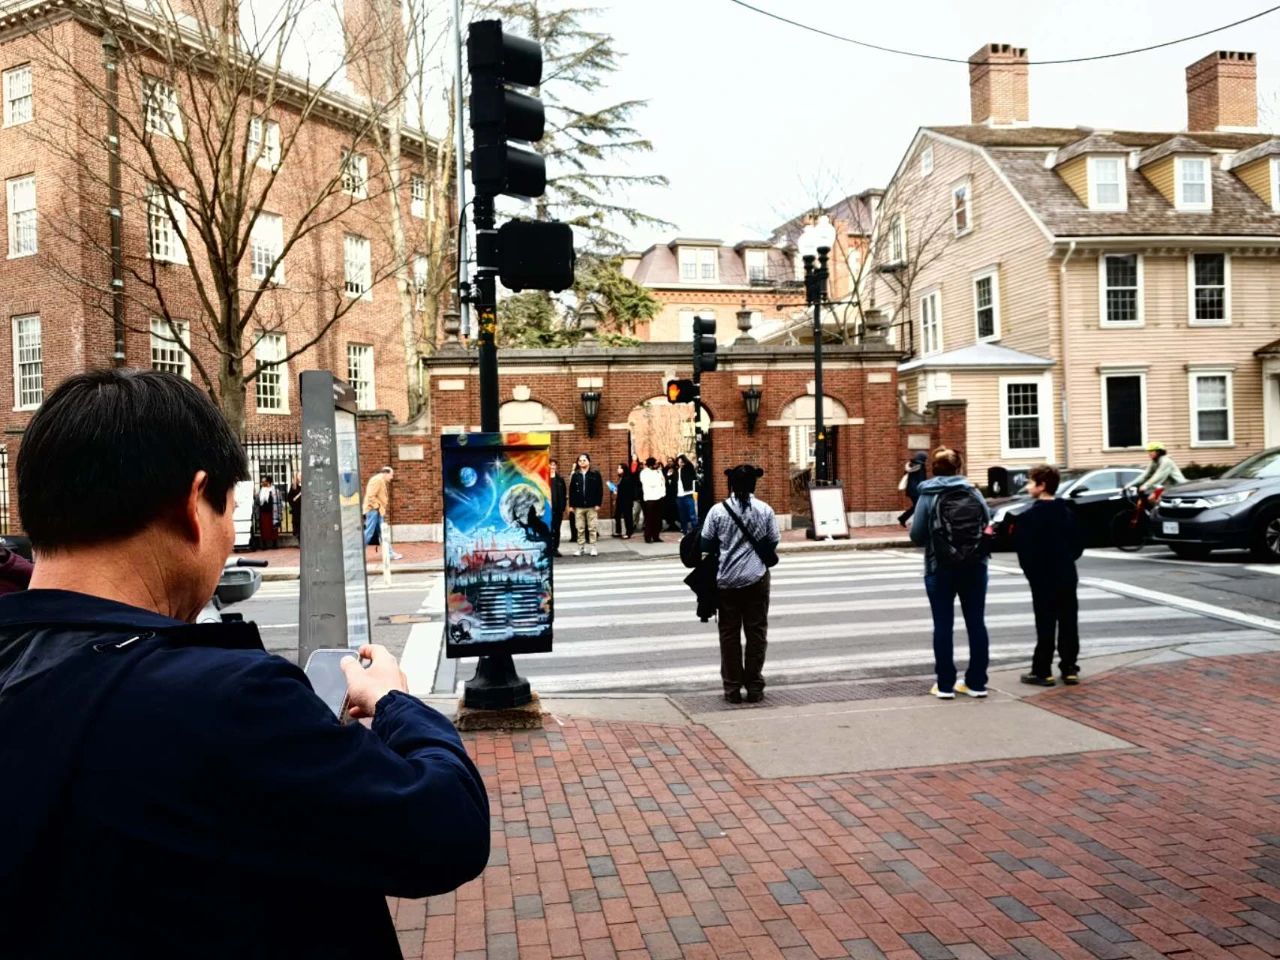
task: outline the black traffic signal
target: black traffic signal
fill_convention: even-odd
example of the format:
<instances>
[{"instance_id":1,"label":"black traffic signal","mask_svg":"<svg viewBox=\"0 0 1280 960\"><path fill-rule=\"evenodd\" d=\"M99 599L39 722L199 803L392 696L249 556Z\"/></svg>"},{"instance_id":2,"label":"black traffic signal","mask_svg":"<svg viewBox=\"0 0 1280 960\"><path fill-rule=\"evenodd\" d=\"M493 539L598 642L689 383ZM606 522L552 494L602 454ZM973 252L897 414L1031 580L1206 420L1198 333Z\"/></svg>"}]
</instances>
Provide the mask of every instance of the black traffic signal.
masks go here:
<instances>
[{"instance_id":1,"label":"black traffic signal","mask_svg":"<svg viewBox=\"0 0 1280 960\"><path fill-rule=\"evenodd\" d=\"M669 403L674 404L695 402L699 395L699 387L692 379L676 379L668 381L666 395Z\"/></svg>"},{"instance_id":2,"label":"black traffic signal","mask_svg":"<svg viewBox=\"0 0 1280 960\"><path fill-rule=\"evenodd\" d=\"M717 370L717 362L716 319L712 318L696 316L693 322L693 364L695 377L704 372L711 372Z\"/></svg>"},{"instance_id":3,"label":"black traffic signal","mask_svg":"<svg viewBox=\"0 0 1280 960\"><path fill-rule=\"evenodd\" d=\"M561 222L544 222L511 220L499 228L497 237L499 276L504 286L513 291L532 290L548 290L557 292L570 288L574 281L575 254L572 231L569 225Z\"/></svg>"},{"instance_id":4,"label":"black traffic signal","mask_svg":"<svg viewBox=\"0 0 1280 960\"><path fill-rule=\"evenodd\" d=\"M542 52L539 44L531 40L504 34L501 20L482 20L470 24L467 44L468 68L471 78L470 125L474 133L474 147L471 159L473 185L478 193L493 196L501 194L524 197L540 197L546 190L545 160L535 152L508 144L508 139L532 143L541 139L545 131L545 111L539 99L508 89L507 84L537 88L542 80Z\"/></svg>"}]
</instances>

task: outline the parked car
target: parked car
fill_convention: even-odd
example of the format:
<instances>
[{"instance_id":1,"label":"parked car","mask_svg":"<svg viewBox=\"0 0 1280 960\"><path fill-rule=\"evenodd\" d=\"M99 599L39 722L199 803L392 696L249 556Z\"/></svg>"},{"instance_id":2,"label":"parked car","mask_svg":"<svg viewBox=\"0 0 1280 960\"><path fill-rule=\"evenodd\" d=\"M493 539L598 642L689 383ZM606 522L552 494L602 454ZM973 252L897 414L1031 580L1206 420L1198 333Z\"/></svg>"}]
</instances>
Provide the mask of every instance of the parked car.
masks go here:
<instances>
[{"instance_id":1,"label":"parked car","mask_svg":"<svg viewBox=\"0 0 1280 960\"><path fill-rule=\"evenodd\" d=\"M1122 489L1136 481L1142 475L1142 468L1133 466L1108 466L1092 469L1070 469L1063 471L1057 496L1068 500L1074 506L1087 546L1109 546L1112 518L1126 508L1121 496ZM1029 507L1033 501L1026 493L1012 496L988 499L995 531L995 550L1011 549L1010 539L1017 516Z\"/></svg>"},{"instance_id":2,"label":"parked car","mask_svg":"<svg viewBox=\"0 0 1280 960\"><path fill-rule=\"evenodd\" d=\"M1181 558L1203 558L1215 549L1248 548L1261 561L1280 561L1280 447L1275 447L1245 459L1215 479L1195 481L1169 488L1153 514L1152 540L1169 546Z\"/></svg>"}]
</instances>

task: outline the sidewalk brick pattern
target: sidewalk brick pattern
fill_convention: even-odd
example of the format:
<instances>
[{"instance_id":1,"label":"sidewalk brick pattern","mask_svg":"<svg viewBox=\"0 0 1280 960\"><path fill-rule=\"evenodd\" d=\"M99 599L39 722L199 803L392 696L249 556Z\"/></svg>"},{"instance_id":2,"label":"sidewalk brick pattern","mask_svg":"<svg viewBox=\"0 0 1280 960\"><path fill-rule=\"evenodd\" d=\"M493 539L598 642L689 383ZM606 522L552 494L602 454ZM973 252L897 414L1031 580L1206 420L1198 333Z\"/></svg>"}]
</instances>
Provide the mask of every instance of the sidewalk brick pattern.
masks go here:
<instances>
[{"instance_id":1,"label":"sidewalk brick pattern","mask_svg":"<svg viewBox=\"0 0 1280 960\"><path fill-rule=\"evenodd\" d=\"M1232 958L1255 960L1280 954L1280 655L1230 658L1134 669L1036 697L1036 705L1128 740L1136 749L1056 758L792 780L759 780L706 728L553 720L540 733L472 736L468 744L488 783L493 803L493 855L484 876L448 897L392 902L405 956L473 960L572 958L754 958L893 960Z\"/></svg>"}]
</instances>

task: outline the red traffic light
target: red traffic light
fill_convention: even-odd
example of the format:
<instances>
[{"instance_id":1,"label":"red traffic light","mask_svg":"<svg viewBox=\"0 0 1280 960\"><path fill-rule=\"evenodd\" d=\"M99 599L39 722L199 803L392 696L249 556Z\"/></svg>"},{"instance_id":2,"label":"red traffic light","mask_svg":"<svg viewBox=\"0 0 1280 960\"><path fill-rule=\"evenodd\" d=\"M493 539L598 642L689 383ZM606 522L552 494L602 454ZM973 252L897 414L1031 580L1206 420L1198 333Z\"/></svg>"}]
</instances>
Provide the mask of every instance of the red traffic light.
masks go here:
<instances>
[{"instance_id":1,"label":"red traffic light","mask_svg":"<svg viewBox=\"0 0 1280 960\"><path fill-rule=\"evenodd\" d=\"M669 403L673 404L694 402L698 396L698 387L692 379L676 379L668 381L666 395Z\"/></svg>"}]
</instances>

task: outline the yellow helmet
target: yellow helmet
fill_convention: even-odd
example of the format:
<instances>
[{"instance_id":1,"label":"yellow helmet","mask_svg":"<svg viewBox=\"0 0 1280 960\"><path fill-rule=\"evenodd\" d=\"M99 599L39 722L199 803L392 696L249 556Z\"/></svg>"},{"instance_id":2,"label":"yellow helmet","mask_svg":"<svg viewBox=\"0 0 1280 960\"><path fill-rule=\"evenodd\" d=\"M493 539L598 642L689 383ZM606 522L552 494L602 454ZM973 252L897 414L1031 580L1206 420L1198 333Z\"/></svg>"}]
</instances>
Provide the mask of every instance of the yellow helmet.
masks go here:
<instances>
[{"instance_id":1,"label":"yellow helmet","mask_svg":"<svg viewBox=\"0 0 1280 960\"><path fill-rule=\"evenodd\" d=\"M1156 441L1151 441L1146 446L1146 450L1150 452L1158 451L1162 451L1166 449L1163 443Z\"/></svg>"}]
</instances>

